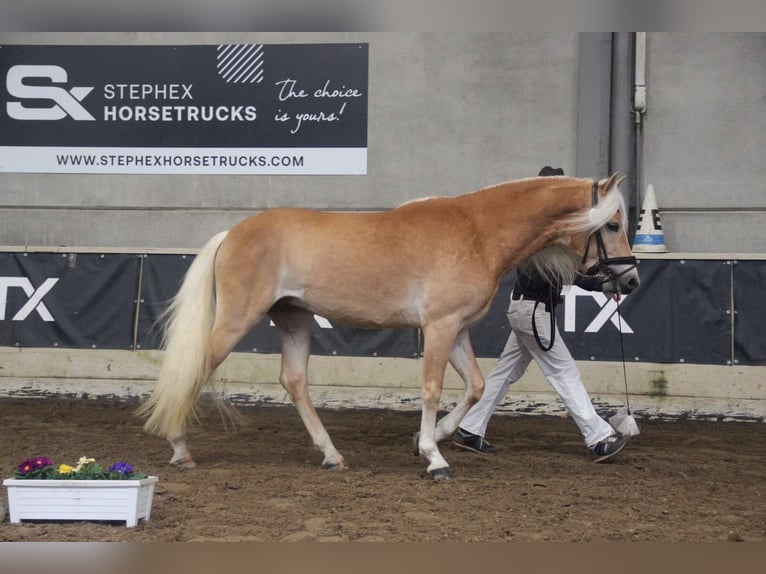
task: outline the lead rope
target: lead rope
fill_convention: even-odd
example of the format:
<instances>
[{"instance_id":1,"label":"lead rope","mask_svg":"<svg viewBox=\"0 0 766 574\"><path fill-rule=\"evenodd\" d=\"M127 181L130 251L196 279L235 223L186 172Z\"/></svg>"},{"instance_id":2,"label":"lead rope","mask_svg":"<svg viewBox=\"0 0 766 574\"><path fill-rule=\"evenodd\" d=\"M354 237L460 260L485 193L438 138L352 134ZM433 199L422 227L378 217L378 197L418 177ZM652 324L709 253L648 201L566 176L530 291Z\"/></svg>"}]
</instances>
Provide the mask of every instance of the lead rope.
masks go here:
<instances>
[{"instance_id":1,"label":"lead rope","mask_svg":"<svg viewBox=\"0 0 766 574\"><path fill-rule=\"evenodd\" d=\"M631 437L640 434L640 431L630 408L625 356L622 327L620 308L620 303L617 299L617 308L618 326L623 370L626 405L625 409L618 411L614 416L610 417L608 422L619 432L624 436Z\"/></svg>"},{"instance_id":2,"label":"lead rope","mask_svg":"<svg viewBox=\"0 0 766 574\"><path fill-rule=\"evenodd\" d=\"M628 386L627 380L626 365L621 317L620 308L620 303L618 299L617 304L617 311L619 336L623 371L626 402L627 414L632 415L630 408Z\"/></svg>"},{"instance_id":3,"label":"lead rope","mask_svg":"<svg viewBox=\"0 0 766 574\"><path fill-rule=\"evenodd\" d=\"M616 414L609 418L609 422L615 430L628 437L638 435L640 431L630 409L622 326L619 298L616 300L617 306L618 325L626 402L625 408L619 410ZM607 269L608 280L613 283L615 293L619 291L617 284L618 275L614 274L608 266L610 264L624 264L636 266L636 260L634 256L617 258L609 258L599 229L588 237L583 256L583 262L586 260L591 239L595 234L597 245L599 264ZM598 199L598 184L594 181L592 189L592 205L596 207ZM630 268L623 271L620 275L628 272Z\"/></svg>"}]
</instances>

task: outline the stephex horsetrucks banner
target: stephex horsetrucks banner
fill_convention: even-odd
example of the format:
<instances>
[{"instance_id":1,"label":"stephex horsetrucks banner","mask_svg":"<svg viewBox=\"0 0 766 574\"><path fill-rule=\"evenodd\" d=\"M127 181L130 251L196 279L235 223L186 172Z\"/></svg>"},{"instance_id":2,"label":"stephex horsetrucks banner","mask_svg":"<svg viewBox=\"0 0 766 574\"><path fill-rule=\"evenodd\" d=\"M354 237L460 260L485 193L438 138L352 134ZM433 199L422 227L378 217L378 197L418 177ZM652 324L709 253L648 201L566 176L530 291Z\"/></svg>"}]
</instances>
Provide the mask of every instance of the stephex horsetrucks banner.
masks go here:
<instances>
[{"instance_id":1,"label":"stephex horsetrucks banner","mask_svg":"<svg viewBox=\"0 0 766 574\"><path fill-rule=\"evenodd\" d=\"M766 318L766 308L760 287L766 279L766 261L646 259L639 262L642 286L618 303L599 292L588 292L572 286L566 289L557 310L557 327L577 360L618 361L622 358L620 332L627 362L766 365L766 341L761 335ZM178 254L54 253L0 253L0 346L102 349L153 349L159 346L158 315L176 292L194 256ZM312 353L326 355L415 358L422 356L422 335L417 329L361 330L338 324L316 315L312 337ZM510 332L505 314L515 274L511 272L504 278L486 318L471 330L471 338L478 357L498 357ZM238 346L236 351L254 353L279 353L279 345L274 326L265 318Z\"/></svg>"},{"instance_id":2,"label":"stephex horsetrucks banner","mask_svg":"<svg viewBox=\"0 0 766 574\"><path fill-rule=\"evenodd\" d=\"M145 46L94 46L0 45L0 172L151 174L366 174L367 168L368 44L299 44L285 45L239 44L233 45Z\"/></svg>"}]
</instances>

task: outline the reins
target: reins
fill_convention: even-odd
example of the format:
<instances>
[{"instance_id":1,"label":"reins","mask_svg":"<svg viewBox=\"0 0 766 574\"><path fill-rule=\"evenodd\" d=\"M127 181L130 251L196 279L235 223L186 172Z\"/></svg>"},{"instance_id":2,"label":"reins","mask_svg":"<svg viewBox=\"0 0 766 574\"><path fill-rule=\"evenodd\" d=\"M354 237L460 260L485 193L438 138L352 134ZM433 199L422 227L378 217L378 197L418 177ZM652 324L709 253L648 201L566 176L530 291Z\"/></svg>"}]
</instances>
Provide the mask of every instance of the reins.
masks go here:
<instances>
[{"instance_id":1,"label":"reins","mask_svg":"<svg viewBox=\"0 0 766 574\"><path fill-rule=\"evenodd\" d=\"M544 346L536 325L536 311L538 306L545 296L545 292L538 295L533 308L532 321L532 328L535 339L539 347L546 352L552 348L555 340L555 303L553 295L553 289L548 289L547 293L549 300L546 304L549 310L550 326L550 338L548 346Z\"/></svg>"}]
</instances>

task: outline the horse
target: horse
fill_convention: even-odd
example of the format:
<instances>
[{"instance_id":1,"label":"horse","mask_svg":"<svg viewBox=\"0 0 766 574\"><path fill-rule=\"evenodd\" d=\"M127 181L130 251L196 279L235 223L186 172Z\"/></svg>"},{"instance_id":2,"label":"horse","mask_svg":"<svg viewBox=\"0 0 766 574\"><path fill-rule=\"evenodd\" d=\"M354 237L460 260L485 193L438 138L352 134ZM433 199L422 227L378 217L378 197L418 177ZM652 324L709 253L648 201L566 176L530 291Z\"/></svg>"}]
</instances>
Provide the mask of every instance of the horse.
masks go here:
<instances>
[{"instance_id":1,"label":"horse","mask_svg":"<svg viewBox=\"0 0 766 574\"><path fill-rule=\"evenodd\" d=\"M428 460L427 472L435 481L454 477L437 444L451 436L468 410L482 395L484 382L469 339L469 330L486 315L503 276L522 262L532 263L550 279L571 282L575 272L591 272L603 277L603 292L616 296L633 291L640 282L626 234L626 211L617 173L600 181L559 176L529 178L495 184L464 195L413 200L387 211L355 213L276 208L261 212L212 237L198 254L165 312L164 355L156 388L138 409L147 432L166 437L174 450L170 463L183 469L197 466L186 445L185 430L196 414L195 404L211 375L246 334L267 314L275 325L281 345L280 382L288 392L315 446L324 454L323 468L346 469L346 461L334 446L309 397L307 376L312 322L315 313L337 323L363 328L421 328L423 336L421 429L414 435L415 451ZM447 363L458 372L465 384L465 391L453 409L436 423Z\"/></svg>"}]
</instances>

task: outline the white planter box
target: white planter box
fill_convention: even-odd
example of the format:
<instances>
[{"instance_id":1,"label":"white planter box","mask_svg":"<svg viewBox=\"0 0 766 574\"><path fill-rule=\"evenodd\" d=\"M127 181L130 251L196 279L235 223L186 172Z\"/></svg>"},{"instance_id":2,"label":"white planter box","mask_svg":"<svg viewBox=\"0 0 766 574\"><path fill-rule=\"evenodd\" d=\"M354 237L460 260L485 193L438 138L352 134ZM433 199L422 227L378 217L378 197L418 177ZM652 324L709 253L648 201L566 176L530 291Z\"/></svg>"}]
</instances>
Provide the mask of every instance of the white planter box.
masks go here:
<instances>
[{"instance_id":1,"label":"white planter box","mask_svg":"<svg viewBox=\"0 0 766 574\"><path fill-rule=\"evenodd\" d=\"M11 478L3 480L3 485L7 487L8 493L10 523L17 523L23 520L92 520L125 521L127 527L135 527L139 519L149 520L150 516L155 483L159 480L155 475L139 480L44 480Z\"/></svg>"}]
</instances>

